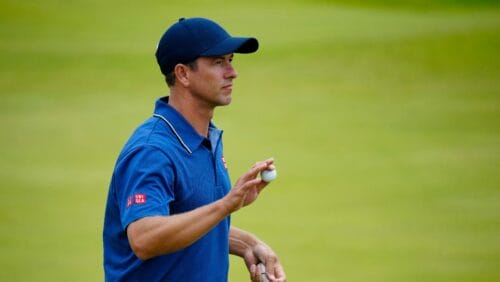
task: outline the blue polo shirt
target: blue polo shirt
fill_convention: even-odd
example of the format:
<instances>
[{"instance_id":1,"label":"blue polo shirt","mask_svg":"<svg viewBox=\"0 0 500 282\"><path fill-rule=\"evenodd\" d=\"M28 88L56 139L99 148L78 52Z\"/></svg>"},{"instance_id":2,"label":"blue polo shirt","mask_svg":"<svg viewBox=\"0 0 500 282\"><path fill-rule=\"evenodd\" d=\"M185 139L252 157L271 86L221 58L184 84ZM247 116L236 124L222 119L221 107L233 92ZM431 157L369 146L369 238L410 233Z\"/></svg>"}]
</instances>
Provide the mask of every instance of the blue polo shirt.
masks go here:
<instances>
[{"instance_id":1,"label":"blue polo shirt","mask_svg":"<svg viewBox=\"0 0 500 282\"><path fill-rule=\"evenodd\" d=\"M208 139L199 135L181 114L168 105L168 97L163 97L156 102L154 115L137 128L122 150L117 160L110 184L105 214L103 236L105 279L111 281L227 281L229 262L229 239L230 217L225 218L205 235L191 245L179 251L143 261L136 257L129 244L126 229L129 224L141 218L151 216L166 216L186 212L211 203L223 197L229 192L231 185L223 155L222 132L210 123Z\"/></svg>"}]
</instances>

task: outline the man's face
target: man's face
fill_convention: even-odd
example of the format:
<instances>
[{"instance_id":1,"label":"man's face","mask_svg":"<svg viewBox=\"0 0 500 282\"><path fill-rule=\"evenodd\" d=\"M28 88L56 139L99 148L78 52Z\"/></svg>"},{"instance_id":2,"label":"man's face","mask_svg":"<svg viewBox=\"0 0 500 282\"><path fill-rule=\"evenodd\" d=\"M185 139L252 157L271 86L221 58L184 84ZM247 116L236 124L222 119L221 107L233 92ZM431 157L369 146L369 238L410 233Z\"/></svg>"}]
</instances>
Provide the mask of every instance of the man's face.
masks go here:
<instances>
[{"instance_id":1,"label":"man's face","mask_svg":"<svg viewBox=\"0 0 500 282\"><path fill-rule=\"evenodd\" d=\"M232 65L233 54L226 55L215 57L201 57L196 60L197 67L193 70L189 71L190 90L194 97L203 103L210 107L214 107L218 106L227 105L231 102L231 96L233 81L237 76L237 72Z\"/></svg>"}]
</instances>

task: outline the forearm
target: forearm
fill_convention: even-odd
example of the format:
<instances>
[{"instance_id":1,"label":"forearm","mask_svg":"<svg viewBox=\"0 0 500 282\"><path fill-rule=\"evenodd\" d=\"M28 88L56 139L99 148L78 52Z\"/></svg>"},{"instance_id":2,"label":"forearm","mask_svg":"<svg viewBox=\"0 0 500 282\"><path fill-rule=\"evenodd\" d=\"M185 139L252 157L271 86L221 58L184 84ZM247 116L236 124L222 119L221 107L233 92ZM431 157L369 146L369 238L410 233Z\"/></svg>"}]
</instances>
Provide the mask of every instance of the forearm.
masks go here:
<instances>
[{"instance_id":1,"label":"forearm","mask_svg":"<svg viewBox=\"0 0 500 282\"><path fill-rule=\"evenodd\" d=\"M229 215L228 211L221 200L185 213L168 216L163 216L145 217L129 225L127 232L130 244L136 255L140 258L144 260L157 256L173 252L188 246L197 240L209 231L224 218Z\"/></svg>"},{"instance_id":2,"label":"forearm","mask_svg":"<svg viewBox=\"0 0 500 282\"><path fill-rule=\"evenodd\" d=\"M278 281L282 282L286 280L286 277L282 266L273 250L267 245L252 234L232 226L230 232L230 240L229 253L242 257L251 275L252 281L261 281L262 272L258 269L258 264L262 264L265 265L266 273L267 278L271 281Z\"/></svg>"},{"instance_id":3,"label":"forearm","mask_svg":"<svg viewBox=\"0 0 500 282\"><path fill-rule=\"evenodd\" d=\"M254 235L247 232L238 228L231 226L230 230L229 241L229 250L230 254L236 255L242 257L249 253L247 252L252 252L252 249L260 242Z\"/></svg>"}]
</instances>

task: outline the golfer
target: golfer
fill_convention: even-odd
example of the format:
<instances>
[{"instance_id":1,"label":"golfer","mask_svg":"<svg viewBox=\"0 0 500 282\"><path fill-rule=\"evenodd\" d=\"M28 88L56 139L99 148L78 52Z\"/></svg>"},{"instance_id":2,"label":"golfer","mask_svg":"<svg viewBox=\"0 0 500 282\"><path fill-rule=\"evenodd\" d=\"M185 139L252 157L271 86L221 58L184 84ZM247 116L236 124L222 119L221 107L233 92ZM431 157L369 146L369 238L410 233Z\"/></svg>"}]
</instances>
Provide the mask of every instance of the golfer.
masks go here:
<instances>
[{"instance_id":1,"label":"golfer","mask_svg":"<svg viewBox=\"0 0 500 282\"><path fill-rule=\"evenodd\" d=\"M274 251L255 236L230 224L230 214L254 202L267 184L256 176L261 172L275 168L272 159L257 162L237 180L232 188L223 154L222 131L211 122L216 107L230 104L233 81L238 75L232 64L233 53L253 53L259 48L256 38L232 37L218 24L208 19L200 18L179 19L164 33L157 47L156 58L170 91L169 96L157 99L153 115L137 128L120 153L113 172L109 190L105 214L103 236L105 281L217 281L228 281L229 253L242 257L249 271L252 281L262 281L257 266L260 262L266 266L266 275L269 281L285 281L285 273Z\"/></svg>"}]
</instances>

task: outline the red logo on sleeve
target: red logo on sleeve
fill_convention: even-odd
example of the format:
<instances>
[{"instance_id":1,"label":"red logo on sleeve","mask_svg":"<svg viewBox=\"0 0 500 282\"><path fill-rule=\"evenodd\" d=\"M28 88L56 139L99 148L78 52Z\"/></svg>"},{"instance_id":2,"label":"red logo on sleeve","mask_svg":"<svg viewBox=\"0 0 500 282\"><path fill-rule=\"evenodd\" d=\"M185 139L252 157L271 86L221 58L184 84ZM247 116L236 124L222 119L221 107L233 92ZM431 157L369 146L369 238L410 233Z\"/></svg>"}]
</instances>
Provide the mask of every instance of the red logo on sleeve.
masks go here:
<instances>
[{"instance_id":1,"label":"red logo on sleeve","mask_svg":"<svg viewBox=\"0 0 500 282\"><path fill-rule=\"evenodd\" d=\"M134 202L135 204L139 204L141 205L146 203L146 195L144 194L135 194L134 197Z\"/></svg>"},{"instance_id":2,"label":"red logo on sleeve","mask_svg":"<svg viewBox=\"0 0 500 282\"><path fill-rule=\"evenodd\" d=\"M132 196L127 198L127 202L126 207L128 208L132 206L132 204L134 204L141 205L146 203L146 194L142 194L143 193L139 194L135 194Z\"/></svg>"}]
</instances>

